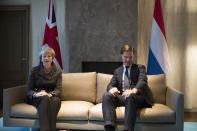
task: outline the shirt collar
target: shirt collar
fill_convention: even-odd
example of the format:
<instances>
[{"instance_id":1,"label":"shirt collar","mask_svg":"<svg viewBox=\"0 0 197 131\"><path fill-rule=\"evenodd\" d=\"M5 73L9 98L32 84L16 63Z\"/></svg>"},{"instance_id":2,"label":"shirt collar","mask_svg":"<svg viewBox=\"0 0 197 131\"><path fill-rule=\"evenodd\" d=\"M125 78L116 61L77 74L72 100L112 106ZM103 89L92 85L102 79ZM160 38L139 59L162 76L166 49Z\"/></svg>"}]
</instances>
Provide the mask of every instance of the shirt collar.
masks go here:
<instances>
[{"instance_id":1,"label":"shirt collar","mask_svg":"<svg viewBox=\"0 0 197 131\"><path fill-rule=\"evenodd\" d=\"M123 69L125 73L126 70L126 65L123 65ZM128 69L129 73L132 65L130 65Z\"/></svg>"}]
</instances>

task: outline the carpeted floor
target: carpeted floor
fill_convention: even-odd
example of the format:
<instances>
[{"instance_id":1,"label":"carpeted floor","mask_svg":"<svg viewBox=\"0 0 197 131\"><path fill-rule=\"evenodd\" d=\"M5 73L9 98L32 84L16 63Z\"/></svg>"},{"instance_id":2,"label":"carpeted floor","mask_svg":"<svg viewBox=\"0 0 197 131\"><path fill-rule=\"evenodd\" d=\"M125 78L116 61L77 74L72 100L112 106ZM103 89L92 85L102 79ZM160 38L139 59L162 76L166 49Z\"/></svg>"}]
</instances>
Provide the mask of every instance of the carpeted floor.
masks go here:
<instances>
[{"instance_id":1,"label":"carpeted floor","mask_svg":"<svg viewBox=\"0 0 197 131\"><path fill-rule=\"evenodd\" d=\"M197 131L197 122L184 122L184 131Z\"/></svg>"},{"instance_id":2,"label":"carpeted floor","mask_svg":"<svg viewBox=\"0 0 197 131\"><path fill-rule=\"evenodd\" d=\"M29 131L29 128L21 127L3 127L3 118L0 118L0 131ZM184 131L197 131L197 122L184 122ZM32 131L36 131L39 129L33 128Z\"/></svg>"}]
</instances>

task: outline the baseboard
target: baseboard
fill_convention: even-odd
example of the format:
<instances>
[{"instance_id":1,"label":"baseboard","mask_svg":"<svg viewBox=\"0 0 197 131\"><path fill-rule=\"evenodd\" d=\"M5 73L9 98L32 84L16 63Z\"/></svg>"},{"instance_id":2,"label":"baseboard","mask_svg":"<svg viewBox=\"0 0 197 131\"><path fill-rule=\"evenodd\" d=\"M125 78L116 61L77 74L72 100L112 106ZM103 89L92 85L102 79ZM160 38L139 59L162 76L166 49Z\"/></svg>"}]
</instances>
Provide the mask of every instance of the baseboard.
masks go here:
<instances>
[{"instance_id":1,"label":"baseboard","mask_svg":"<svg viewBox=\"0 0 197 131\"><path fill-rule=\"evenodd\" d=\"M184 109L184 112L197 112L197 108L193 108L191 109Z\"/></svg>"}]
</instances>

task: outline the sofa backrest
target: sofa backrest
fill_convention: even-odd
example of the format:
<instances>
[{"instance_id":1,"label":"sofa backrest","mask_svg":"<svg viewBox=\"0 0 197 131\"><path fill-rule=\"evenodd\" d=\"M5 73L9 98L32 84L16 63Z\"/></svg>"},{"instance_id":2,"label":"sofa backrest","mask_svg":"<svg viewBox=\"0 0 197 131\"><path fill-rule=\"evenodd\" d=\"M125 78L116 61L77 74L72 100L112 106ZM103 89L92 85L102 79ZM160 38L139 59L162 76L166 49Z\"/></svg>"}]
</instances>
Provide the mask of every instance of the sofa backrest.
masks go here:
<instances>
[{"instance_id":1,"label":"sofa backrest","mask_svg":"<svg viewBox=\"0 0 197 131\"><path fill-rule=\"evenodd\" d=\"M165 75L149 75L147 76L148 78L148 83L149 87L153 94L154 102L158 103L165 104L166 100L166 91L167 87L166 89ZM112 77L112 75L100 73L98 73L97 76L97 94L96 103L98 103L102 102L102 95L106 92L106 88Z\"/></svg>"},{"instance_id":2,"label":"sofa backrest","mask_svg":"<svg viewBox=\"0 0 197 131\"><path fill-rule=\"evenodd\" d=\"M94 103L101 103L103 94L106 92L107 85L108 85L113 75L100 73L92 72L88 72L90 73L71 73L63 74L62 77L62 91L60 95L62 101L63 100L81 100L88 101ZM167 87L166 86L165 75L148 75L148 83L149 87L152 92L154 100L154 102L164 104L166 103L166 91Z\"/></svg>"},{"instance_id":3,"label":"sofa backrest","mask_svg":"<svg viewBox=\"0 0 197 131\"><path fill-rule=\"evenodd\" d=\"M101 103L102 101L102 97L103 95L106 91L107 86L109 83L112 77L113 76L109 74L97 73L97 90L96 103Z\"/></svg>"},{"instance_id":4,"label":"sofa backrest","mask_svg":"<svg viewBox=\"0 0 197 131\"><path fill-rule=\"evenodd\" d=\"M96 99L96 72L91 72L89 73L70 73L62 74L62 90L60 96L61 100L78 100L87 101L95 103Z\"/></svg>"}]
</instances>

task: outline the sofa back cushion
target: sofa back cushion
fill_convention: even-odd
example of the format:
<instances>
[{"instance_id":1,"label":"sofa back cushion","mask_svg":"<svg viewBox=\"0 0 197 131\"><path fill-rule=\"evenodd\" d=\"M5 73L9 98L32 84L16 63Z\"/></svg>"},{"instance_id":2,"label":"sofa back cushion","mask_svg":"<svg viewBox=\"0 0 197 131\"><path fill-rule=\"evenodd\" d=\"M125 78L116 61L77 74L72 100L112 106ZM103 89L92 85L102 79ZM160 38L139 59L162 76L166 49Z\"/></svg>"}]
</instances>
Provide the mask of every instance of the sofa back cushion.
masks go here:
<instances>
[{"instance_id":1,"label":"sofa back cushion","mask_svg":"<svg viewBox=\"0 0 197 131\"><path fill-rule=\"evenodd\" d=\"M166 89L165 79L165 75L147 75L148 79L148 83L149 87L153 94L154 102L158 103L165 104L166 96L165 98L166 94L166 91L167 87ZM107 86L109 83L112 77L112 75L100 73L98 73L97 76L97 94L96 103L101 103L102 101L102 97L103 95L106 91Z\"/></svg>"},{"instance_id":2,"label":"sofa back cushion","mask_svg":"<svg viewBox=\"0 0 197 131\"><path fill-rule=\"evenodd\" d=\"M98 73L97 76L97 94L96 103L101 103L102 101L102 97L103 95L106 91L107 86L109 83L112 77L112 75L108 74Z\"/></svg>"},{"instance_id":3,"label":"sofa back cushion","mask_svg":"<svg viewBox=\"0 0 197 131\"><path fill-rule=\"evenodd\" d=\"M60 95L61 100L78 100L87 101L95 103L96 99L96 72L90 72L88 73L72 73L62 74L62 91Z\"/></svg>"},{"instance_id":4,"label":"sofa back cushion","mask_svg":"<svg viewBox=\"0 0 197 131\"><path fill-rule=\"evenodd\" d=\"M146 76L148 77L148 84L151 91L153 95L154 102L157 103L165 104L166 102L166 92L167 88L166 86L165 75L163 74L159 75L150 75Z\"/></svg>"}]
</instances>

